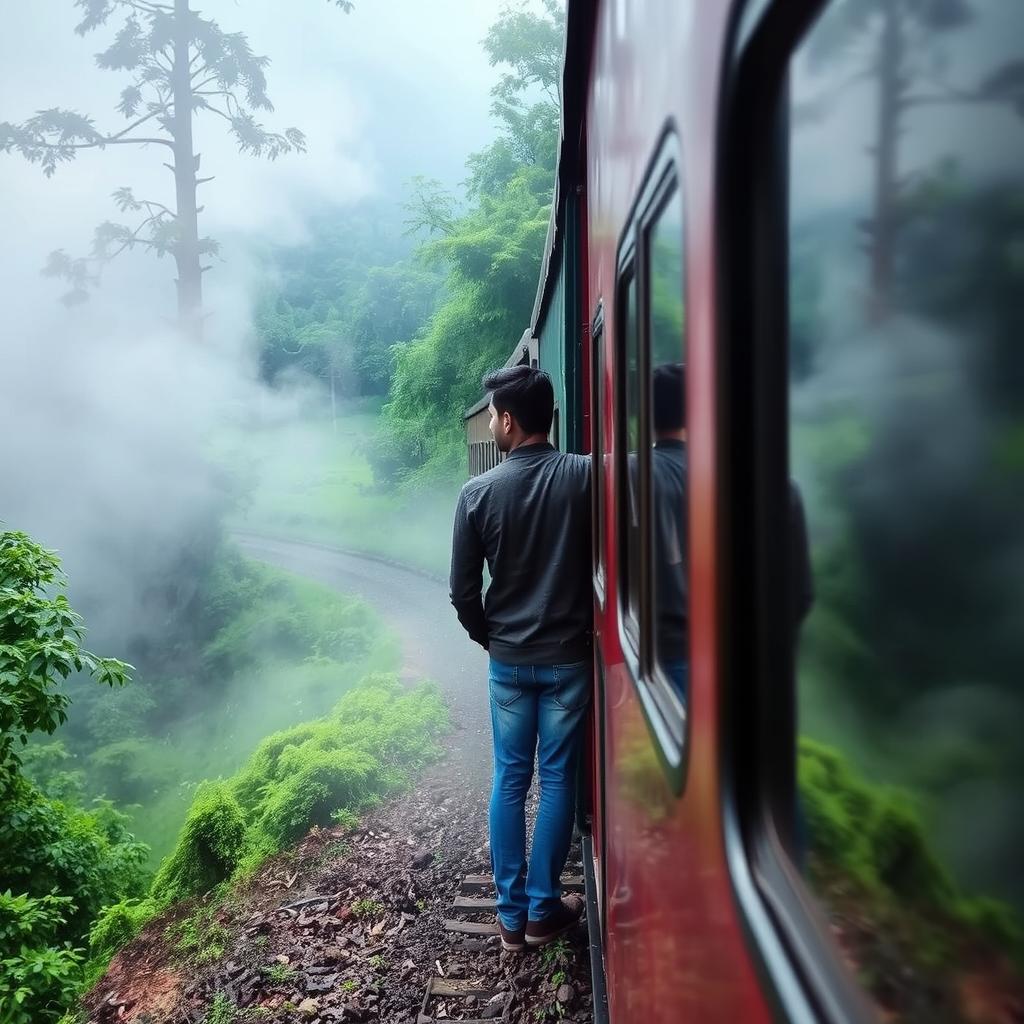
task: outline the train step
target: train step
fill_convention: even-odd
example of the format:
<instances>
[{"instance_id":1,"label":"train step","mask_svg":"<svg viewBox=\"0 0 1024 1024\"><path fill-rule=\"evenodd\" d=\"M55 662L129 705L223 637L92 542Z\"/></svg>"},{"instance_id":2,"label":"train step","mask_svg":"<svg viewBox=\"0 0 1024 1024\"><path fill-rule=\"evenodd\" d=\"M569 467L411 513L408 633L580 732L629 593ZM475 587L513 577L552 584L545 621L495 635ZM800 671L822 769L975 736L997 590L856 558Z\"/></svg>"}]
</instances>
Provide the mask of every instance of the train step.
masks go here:
<instances>
[{"instance_id":1,"label":"train step","mask_svg":"<svg viewBox=\"0 0 1024 1024\"><path fill-rule=\"evenodd\" d=\"M447 999L460 1000L459 1010L463 1008L468 997L473 997L482 1008L501 997L502 1009L500 1017L491 1016L490 1020L507 1020L509 1007L508 993L498 993L495 989L481 987L473 982L460 979L449 979L434 976L428 982L416 1024L433 1024L438 1019L435 1014L433 1004L440 1003ZM463 1024L488 1024L486 1020L461 1018ZM449 1019L446 1009L444 1019Z\"/></svg>"},{"instance_id":2,"label":"train step","mask_svg":"<svg viewBox=\"0 0 1024 1024\"><path fill-rule=\"evenodd\" d=\"M493 879L490 875L468 874L460 882L460 894L455 897L450 908L451 918L445 920L443 924L446 931L460 935L477 936L489 936L498 934L497 924L492 920L484 922L459 919L461 915L479 915L492 913L496 907L496 901L494 895L481 895L487 890L494 891ZM584 892L584 882L581 874L562 874L561 881L563 891L579 893Z\"/></svg>"},{"instance_id":3,"label":"train step","mask_svg":"<svg viewBox=\"0 0 1024 1024\"><path fill-rule=\"evenodd\" d=\"M493 879L490 875L470 874L464 877L461 887L464 892L470 890L493 889ZM582 875L576 874L562 874L561 881L563 891L581 894L584 890L584 880Z\"/></svg>"}]
</instances>

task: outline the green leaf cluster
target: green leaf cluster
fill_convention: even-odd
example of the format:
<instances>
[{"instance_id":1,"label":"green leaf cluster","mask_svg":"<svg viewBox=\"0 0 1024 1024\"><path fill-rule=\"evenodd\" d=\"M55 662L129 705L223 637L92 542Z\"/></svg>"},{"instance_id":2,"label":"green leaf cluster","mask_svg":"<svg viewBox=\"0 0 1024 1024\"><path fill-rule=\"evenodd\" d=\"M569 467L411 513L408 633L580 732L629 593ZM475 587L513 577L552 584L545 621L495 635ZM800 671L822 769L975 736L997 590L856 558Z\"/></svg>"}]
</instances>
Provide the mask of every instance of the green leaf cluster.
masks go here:
<instances>
[{"instance_id":1,"label":"green leaf cluster","mask_svg":"<svg viewBox=\"0 0 1024 1024\"><path fill-rule=\"evenodd\" d=\"M37 1024L41 1021L55 1020L74 997L80 984L82 955L67 942L60 939L72 902L70 898L51 895L35 898L24 895L15 896L9 891L0 892L0 1020L5 1024Z\"/></svg>"},{"instance_id":2,"label":"green leaf cluster","mask_svg":"<svg viewBox=\"0 0 1024 1024\"><path fill-rule=\"evenodd\" d=\"M463 411L479 397L482 374L501 364L529 321L549 218L552 178L551 169L523 165L494 193L481 198L478 206L456 222L450 233L427 243L422 254L449 267L448 298L437 310L422 337L398 349L389 400L382 413L385 454L398 469L395 477L414 486L457 477L464 462Z\"/></svg>"},{"instance_id":3,"label":"green leaf cluster","mask_svg":"<svg viewBox=\"0 0 1024 1024\"><path fill-rule=\"evenodd\" d=\"M268 275L274 282L256 308L254 318L262 375L270 384L289 371L299 370L323 381L340 397L386 394L393 373L394 347L415 337L435 309L444 278L436 268L411 258L412 243L403 237L393 209L369 201L343 213L323 212L310 227L311 239L301 246L272 248L266 255Z\"/></svg>"},{"instance_id":4,"label":"green leaf cluster","mask_svg":"<svg viewBox=\"0 0 1024 1024\"><path fill-rule=\"evenodd\" d=\"M85 672L108 686L124 685L131 667L114 659L99 657L82 648L84 632L80 617L70 608L65 592L66 581L55 553L40 546L24 533L4 530L0 535L0 794L9 783L19 764L14 745L25 745L31 732L53 733L66 719L69 697L59 684L74 674Z\"/></svg>"},{"instance_id":5,"label":"green leaf cluster","mask_svg":"<svg viewBox=\"0 0 1024 1024\"><path fill-rule=\"evenodd\" d=\"M128 832L125 818L108 801L96 801L88 811L75 802L77 779L63 772L60 796L48 795L26 775L18 751L33 733L52 733L66 720L69 697L62 685L81 672L111 686L125 683L129 665L99 657L83 649L84 627L64 596L65 581L57 557L23 533L0 532L0 1019L5 1024L27 1024L55 1020L84 980L82 947L92 922L105 904L144 891L147 849ZM50 751L51 770L64 758L62 747Z\"/></svg>"},{"instance_id":6,"label":"green leaf cluster","mask_svg":"<svg viewBox=\"0 0 1024 1024\"><path fill-rule=\"evenodd\" d=\"M482 374L502 364L530 321L549 218L557 150L563 13L557 3L547 0L541 12L514 6L503 11L483 42L492 64L509 68L492 92L492 108L502 132L492 145L469 158L467 192L474 205L460 216L453 216L456 205L432 182L417 180L410 203L411 225L437 235L424 244L420 257L448 269L447 296L420 336L397 350L389 402L383 409L381 446L376 461L381 474L413 489L461 478L464 461L463 413L479 398Z\"/></svg>"}]
</instances>

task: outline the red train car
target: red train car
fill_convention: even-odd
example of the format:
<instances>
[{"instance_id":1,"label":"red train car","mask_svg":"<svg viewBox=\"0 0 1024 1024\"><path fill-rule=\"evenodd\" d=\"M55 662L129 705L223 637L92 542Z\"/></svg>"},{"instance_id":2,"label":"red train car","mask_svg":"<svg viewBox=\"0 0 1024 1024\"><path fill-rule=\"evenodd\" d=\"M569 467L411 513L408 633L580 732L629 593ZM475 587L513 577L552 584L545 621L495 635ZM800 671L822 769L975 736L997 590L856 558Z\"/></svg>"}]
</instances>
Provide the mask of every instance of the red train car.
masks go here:
<instances>
[{"instance_id":1,"label":"red train car","mask_svg":"<svg viewBox=\"0 0 1024 1024\"><path fill-rule=\"evenodd\" d=\"M622 1023L888 1020L1001 1024L1024 1019L1021 934L1024 764L1016 750L1024 716L1024 640L1018 627L1024 596L1024 362L1018 350L1024 263L1024 8L967 0L574 0L568 4L561 141L554 208L525 358L536 359L557 382L556 445L593 453L595 692L581 821L587 862L598 1015ZM806 510L815 578L805 579L803 506Z\"/></svg>"}]
</instances>

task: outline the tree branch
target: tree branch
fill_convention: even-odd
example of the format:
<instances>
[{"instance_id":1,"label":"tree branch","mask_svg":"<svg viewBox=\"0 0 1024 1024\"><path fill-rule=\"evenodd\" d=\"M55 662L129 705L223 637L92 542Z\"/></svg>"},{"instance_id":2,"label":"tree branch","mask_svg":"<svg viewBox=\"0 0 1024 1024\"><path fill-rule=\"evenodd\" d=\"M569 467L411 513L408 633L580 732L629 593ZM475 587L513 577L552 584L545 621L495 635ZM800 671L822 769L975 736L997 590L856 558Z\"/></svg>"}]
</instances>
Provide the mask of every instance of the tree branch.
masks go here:
<instances>
[{"instance_id":1,"label":"tree branch","mask_svg":"<svg viewBox=\"0 0 1024 1024\"><path fill-rule=\"evenodd\" d=\"M140 204L150 210L154 208L158 209L162 213L176 219L176 213L168 208L168 207L156 201L148 200L139 200Z\"/></svg>"},{"instance_id":2,"label":"tree branch","mask_svg":"<svg viewBox=\"0 0 1024 1024\"><path fill-rule=\"evenodd\" d=\"M202 108L202 109L213 113L221 117L233 125L234 121L230 115L224 111L210 104L208 104Z\"/></svg>"},{"instance_id":3,"label":"tree branch","mask_svg":"<svg viewBox=\"0 0 1024 1024\"><path fill-rule=\"evenodd\" d=\"M114 142L120 139L131 131L162 113L166 112L167 106L163 105L144 116L114 135L107 137L106 142Z\"/></svg>"},{"instance_id":4,"label":"tree branch","mask_svg":"<svg viewBox=\"0 0 1024 1024\"><path fill-rule=\"evenodd\" d=\"M174 9L173 6L157 3L152 0L125 0L126 5L142 13L151 15L159 13L173 13Z\"/></svg>"}]
</instances>

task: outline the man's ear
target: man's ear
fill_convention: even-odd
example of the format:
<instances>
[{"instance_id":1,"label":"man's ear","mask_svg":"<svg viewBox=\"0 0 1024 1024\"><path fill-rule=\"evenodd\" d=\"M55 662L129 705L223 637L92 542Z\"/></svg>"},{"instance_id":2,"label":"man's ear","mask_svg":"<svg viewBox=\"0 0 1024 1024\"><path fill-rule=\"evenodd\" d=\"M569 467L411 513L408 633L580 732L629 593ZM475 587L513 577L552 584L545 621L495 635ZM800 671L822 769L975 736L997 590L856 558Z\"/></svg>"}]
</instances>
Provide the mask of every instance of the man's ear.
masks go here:
<instances>
[{"instance_id":1,"label":"man's ear","mask_svg":"<svg viewBox=\"0 0 1024 1024\"><path fill-rule=\"evenodd\" d=\"M509 412L505 411L502 415L502 426L505 434L510 434L512 430L512 418Z\"/></svg>"}]
</instances>

